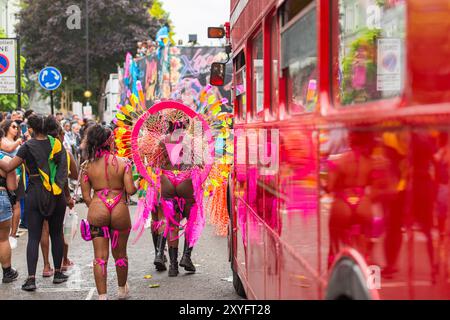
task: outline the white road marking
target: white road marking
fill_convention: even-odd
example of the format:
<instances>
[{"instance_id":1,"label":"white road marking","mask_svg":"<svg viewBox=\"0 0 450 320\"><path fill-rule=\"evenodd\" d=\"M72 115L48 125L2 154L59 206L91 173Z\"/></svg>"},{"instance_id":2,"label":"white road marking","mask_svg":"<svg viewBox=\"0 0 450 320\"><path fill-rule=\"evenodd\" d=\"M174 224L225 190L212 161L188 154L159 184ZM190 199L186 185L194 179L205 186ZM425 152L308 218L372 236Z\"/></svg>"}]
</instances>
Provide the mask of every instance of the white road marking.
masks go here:
<instances>
[{"instance_id":1,"label":"white road marking","mask_svg":"<svg viewBox=\"0 0 450 320\"><path fill-rule=\"evenodd\" d=\"M48 293L67 292L78 292L90 290L94 289L96 288L92 288L88 287L76 289L74 288L69 288L65 287L61 288L43 287L39 286L37 290L37 292L42 293Z\"/></svg>"},{"instance_id":2,"label":"white road marking","mask_svg":"<svg viewBox=\"0 0 450 320\"><path fill-rule=\"evenodd\" d=\"M95 291L95 288L91 288L85 300L91 300L93 295Z\"/></svg>"}]
</instances>

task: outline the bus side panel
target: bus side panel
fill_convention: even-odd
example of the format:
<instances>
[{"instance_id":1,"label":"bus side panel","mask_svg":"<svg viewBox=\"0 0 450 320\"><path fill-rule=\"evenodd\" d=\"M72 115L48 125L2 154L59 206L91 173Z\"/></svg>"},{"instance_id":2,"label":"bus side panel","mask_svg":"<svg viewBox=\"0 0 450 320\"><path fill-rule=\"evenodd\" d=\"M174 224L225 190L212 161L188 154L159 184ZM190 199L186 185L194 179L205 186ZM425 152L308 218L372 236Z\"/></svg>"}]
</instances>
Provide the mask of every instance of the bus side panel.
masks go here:
<instances>
[{"instance_id":1,"label":"bus side panel","mask_svg":"<svg viewBox=\"0 0 450 320\"><path fill-rule=\"evenodd\" d=\"M251 210L249 210L248 219L248 240L247 263L248 282L254 294L254 299L265 299L265 238L264 225L260 218Z\"/></svg>"},{"instance_id":2,"label":"bus side panel","mask_svg":"<svg viewBox=\"0 0 450 320\"><path fill-rule=\"evenodd\" d=\"M238 272L245 287L247 284L247 268L246 264L247 242L247 212L248 208L246 203L247 199L247 186L246 169L247 171L246 162L246 139L241 129L236 128L235 133L234 174L234 184L233 188L234 198L234 217L236 232L236 246L233 254L236 261L235 266L236 266L235 271Z\"/></svg>"},{"instance_id":3,"label":"bus side panel","mask_svg":"<svg viewBox=\"0 0 450 320\"><path fill-rule=\"evenodd\" d=\"M375 277L372 285L377 286L381 299L444 299L449 297L448 248L449 169L450 157L450 147L448 141L448 132L421 128L411 129L400 127L389 130L366 126L331 130L321 134L321 186L323 191L321 199L321 217L324 222L321 244L322 264L330 265L344 248L350 247L359 252Z\"/></svg>"},{"instance_id":4,"label":"bus side panel","mask_svg":"<svg viewBox=\"0 0 450 320\"><path fill-rule=\"evenodd\" d=\"M303 127L292 120L290 125L280 129L280 169L279 191L282 196L279 209L280 217L280 231L281 247L280 251L281 275L281 299L318 299L320 290L318 250L319 230L318 208L317 153L318 149L317 138L315 131Z\"/></svg>"},{"instance_id":5,"label":"bus side panel","mask_svg":"<svg viewBox=\"0 0 450 320\"><path fill-rule=\"evenodd\" d=\"M264 201L262 189L260 185L260 174L258 166L260 162L259 159L259 143L258 139L259 133L258 129L248 128L246 132L247 140L247 152L248 156L247 175L248 227L248 247L247 260L248 282L254 293L256 299L265 299L265 225L263 220L264 214Z\"/></svg>"},{"instance_id":6,"label":"bus side panel","mask_svg":"<svg viewBox=\"0 0 450 320\"><path fill-rule=\"evenodd\" d=\"M266 125L258 130L258 169L257 192L258 199L257 204L257 208L258 216L262 219L264 231L265 249L264 253L265 259L265 266L264 270L265 278L265 299L280 299L280 264L279 253L280 244L279 237L281 229L279 210L280 198L280 194L278 189L279 173L279 130Z\"/></svg>"}]
</instances>

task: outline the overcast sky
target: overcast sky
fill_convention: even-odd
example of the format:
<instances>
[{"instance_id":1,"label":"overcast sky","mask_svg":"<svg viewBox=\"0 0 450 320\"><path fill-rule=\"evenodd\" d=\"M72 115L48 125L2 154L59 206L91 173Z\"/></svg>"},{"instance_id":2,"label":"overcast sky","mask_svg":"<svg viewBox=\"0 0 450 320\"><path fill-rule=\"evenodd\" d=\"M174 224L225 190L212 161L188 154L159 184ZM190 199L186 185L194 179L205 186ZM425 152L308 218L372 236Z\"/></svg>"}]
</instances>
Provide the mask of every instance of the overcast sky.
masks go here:
<instances>
[{"instance_id":1,"label":"overcast sky","mask_svg":"<svg viewBox=\"0 0 450 320\"><path fill-rule=\"evenodd\" d=\"M222 25L229 20L230 10L230 0L162 0L164 10L170 13L170 18L175 28L175 32L176 34L174 38L177 44L179 39L183 40L184 45L187 43L189 34L197 34L199 44L204 45L213 45L218 43L217 40L209 39L207 37L207 28L210 26L218 26Z\"/></svg>"}]
</instances>

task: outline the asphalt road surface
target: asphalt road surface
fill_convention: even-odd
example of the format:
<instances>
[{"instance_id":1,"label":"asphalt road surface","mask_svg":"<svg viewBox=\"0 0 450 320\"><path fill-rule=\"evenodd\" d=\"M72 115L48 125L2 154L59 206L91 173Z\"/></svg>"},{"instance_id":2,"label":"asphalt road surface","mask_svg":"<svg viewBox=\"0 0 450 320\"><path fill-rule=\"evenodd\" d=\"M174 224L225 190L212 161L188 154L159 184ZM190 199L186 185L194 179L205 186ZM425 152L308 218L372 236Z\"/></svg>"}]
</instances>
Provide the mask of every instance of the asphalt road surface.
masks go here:
<instances>
[{"instance_id":1,"label":"asphalt road surface","mask_svg":"<svg viewBox=\"0 0 450 320\"><path fill-rule=\"evenodd\" d=\"M153 266L154 250L150 231L148 228L136 245L131 244L136 235L132 232L128 246L129 266L128 281L131 295L130 299L143 300L170 300L174 299L205 300L228 300L241 299L234 291L231 280L232 275L227 257L227 241L225 237L219 237L214 234L214 227L207 225L199 241L192 254L192 259L197 269L196 274L188 274L181 267L179 277L168 278L167 272L157 272ZM34 292L26 292L20 289L27 275L26 254L27 234L26 232L18 238L18 247L12 251L13 266L19 271L19 279L11 284L0 284L0 300L94 300L98 298L92 270L93 250L92 243L82 240L78 231L69 249L69 258L76 264L67 273L70 277L67 283L54 285L51 278L42 278L43 262L41 252L38 264L36 282L38 289ZM108 265L108 291L109 299L117 299L117 281L113 259L111 255ZM86 218L87 210L85 204L79 204L75 207L80 219ZM130 209L133 221L136 207L132 205ZM151 285L159 285L152 289ZM152 276L146 280L146 276Z\"/></svg>"}]
</instances>

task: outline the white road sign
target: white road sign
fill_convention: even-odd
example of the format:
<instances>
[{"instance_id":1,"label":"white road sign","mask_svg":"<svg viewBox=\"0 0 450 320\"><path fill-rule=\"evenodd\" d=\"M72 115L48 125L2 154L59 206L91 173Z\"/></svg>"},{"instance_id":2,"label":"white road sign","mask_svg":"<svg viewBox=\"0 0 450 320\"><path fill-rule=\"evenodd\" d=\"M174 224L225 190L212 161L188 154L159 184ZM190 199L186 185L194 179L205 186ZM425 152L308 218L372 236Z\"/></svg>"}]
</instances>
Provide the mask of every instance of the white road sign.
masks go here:
<instances>
[{"instance_id":1,"label":"white road sign","mask_svg":"<svg viewBox=\"0 0 450 320\"><path fill-rule=\"evenodd\" d=\"M392 38L378 39L378 52L377 75L377 91L399 91L401 88L401 67L402 63L401 58L401 43L400 39Z\"/></svg>"},{"instance_id":2,"label":"white road sign","mask_svg":"<svg viewBox=\"0 0 450 320\"><path fill-rule=\"evenodd\" d=\"M17 94L16 54L16 39L0 39L0 94Z\"/></svg>"}]
</instances>

